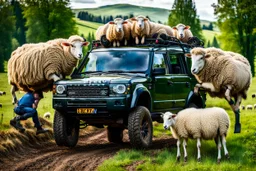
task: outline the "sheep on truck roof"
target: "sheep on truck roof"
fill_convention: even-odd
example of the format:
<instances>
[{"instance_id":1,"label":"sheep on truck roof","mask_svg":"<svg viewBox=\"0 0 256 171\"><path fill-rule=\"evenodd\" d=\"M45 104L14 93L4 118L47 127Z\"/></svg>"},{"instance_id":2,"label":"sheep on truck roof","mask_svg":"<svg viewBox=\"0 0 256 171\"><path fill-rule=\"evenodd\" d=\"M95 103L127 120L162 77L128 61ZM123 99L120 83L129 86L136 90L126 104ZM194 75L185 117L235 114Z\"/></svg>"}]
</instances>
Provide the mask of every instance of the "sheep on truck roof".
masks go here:
<instances>
[{"instance_id":1,"label":"sheep on truck roof","mask_svg":"<svg viewBox=\"0 0 256 171\"><path fill-rule=\"evenodd\" d=\"M168 36L174 36L173 31L173 29L169 26L149 21L149 19L143 16L139 16L129 19L132 21L131 32L131 36L135 39L135 43L138 44L140 43L139 40L140 39L141 39L141 44L144 44L145 42L145 38L148 37L150 38L155 37L156 34L158 39L159 37L160 39L161 35Z\"/></svg>"},{"instance_id":2,"label":"sheep on truck roof","mask_svg":"<svg viewBox=\"0 0 256 171\"><path fill-rule=\"evenodd\" d=\"M221 140L223 145L224 151L226 158L230 158L228 152L226 145L226 136L228 132L230 121L229 117L227 113L224 109L216 107L211 108L200 109L192 108L188 108L181 111L176 115L169 112L167 112L163 115L163 119L164 123L163 122L164 129L171 129L172 135L177 141L177 161L179 161L181 156L180 151L180 143L183 138L184 157L184 161L187 162L187 150L186 152L187 142L188 138L197 139L197 145L198 151L197 160L201 162L200 146L201 148L201 139L209 140L214 138L217 145L218 151L217 163L220 163L221 157Z\"/></svg>"},{"instance_id":3,"label":"sheep on truck roof","mask_svg":"<svg viewBox=\"0 0 256 171\"><path fill-rule=\"evenodd\" d=\"M187 54L187 57L191 57L192 61L191 72L196 78L199 83L195 85L194 91L197 95L199 88L203 88L213 97L225 98L227 100L235 114L236 123L235 124L235 128L234 132L238 134L241 130L240 117L240 112L239 107L241 103L242 99L246 99L248 90L250 86L252 78L251 71L251 67L244 60L246 59L235 58L228 53L225 53L215 57L210 54L212 53L206 53L207 49L201 48L195 48L191 50L191 54ZM234 96L235 102L232 99Z\"/></svg>"},{"instance_id":4,"label":"sheep on truck roof","mask_svg":"<svg viewBox=\"0 0 256 171\"><path fill-rule=\"evenodd\" d=\"M190 29L190 26L186 26L186 25L180 23L180 24L177 25L173 27L174 37L175 37L181 41L185 43L187 43L189 39L193 37L193 35Z\"/></svg>"},{"instance_id":5,"label":"sheep on truck roof","mask_svg":"<svg viewBox=\"0 0 256 171\"><path fill-rule=\"evenodd\" d=\"M13 98L13 103L17 102L15 91L19 90L27 92L28 91L48 91L52 89L52 85L53 81L57 81L70 74L76 66L79 59L83 58L82 47L84 46L88 46L89 42L84 41L84 38L74 35L69 37L69 39L58 39L49 41L45 43L31 44L25 44L12 52L11 57L8 62L8 81L12 86L11 91Z\"/></svg>"}]
</instances>

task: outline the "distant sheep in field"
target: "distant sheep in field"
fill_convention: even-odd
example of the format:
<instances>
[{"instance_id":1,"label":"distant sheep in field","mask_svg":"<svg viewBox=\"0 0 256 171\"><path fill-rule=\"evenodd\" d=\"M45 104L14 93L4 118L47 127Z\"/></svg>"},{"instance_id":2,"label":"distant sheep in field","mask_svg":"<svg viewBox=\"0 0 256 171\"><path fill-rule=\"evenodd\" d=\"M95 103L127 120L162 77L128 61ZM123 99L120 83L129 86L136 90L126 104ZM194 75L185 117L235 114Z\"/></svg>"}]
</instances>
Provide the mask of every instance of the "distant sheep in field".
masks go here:
<instances>
[{"instance_id":1,"label":"distant sheep in field","mask_svg":"<svg viewBox=\"0 0 256 171\"><path fill-rule=\"evenodd\" d=\"M181 41L185 43L187 43L189 39L193 37L193 35L190 29L190 26L187 26L183 24L179 24L173 27L174 33L174 37L175 37Z\"/></svg>"},{"instance_id":2,"label":"distant sheep in field","mask_svg":"<svg viewBox=\"0 0 256 171\"><path fill-rule=\"evenodd\" d=\"M112 43L114 47L119 46L120 46L120 42L124 39L124 45L127 45L128 41L130 38L131 26L130 22L126 21L125 21L121 18L115 18L114 21L111 21L108 23L108 27L106 31L106 36L107 40L108 40Z\"/></svg>"},{"instance_id":3,"label":"distant sheep in field","mask_svg":"<svg viewBox=\"0 0 256 171\"><path fill-rule=\"evenodd\" d=\"M246 105L246 110L253 110L253 106L251 105Z\"/></svg>"},{"instance_id":4,"label":"distant sheep in field","mask_svg":"<svg viewBox=\"0 0 256 171\"><path fill-rule=\"evenodd\" d=\"M0 91L0 96L5 95L6 95L6 92L4 91Z\"/></svg>"},{"instance_id":5,"label":"distant sheep in field","mask_svg":"<svg viewBox=\"0 0 256 171\"><path fill-rule=\"evenodd\" d=\"M196 78L199 83L195 85L194 91L197 95L199 88L204 88L208 92L210 96L214 97L225 98L229 103L232 109L235 114L236 120L235 129L234 133L239 133L241 128L239 120L240 115L239 108L242 98L246 99L248 90L250 86L252 78L251 70L250 66L239 60L234 60L231 55L226 53L222 55L215 57L211 57L211 54L206 52L205 48L195 48L191 50L191 55L186 55L192 57L192 63L191 72ZM233 96L236 100L236 105L232 99Z\"/></svg>"},{"instance_id":6,"label":"distant sheep in field","mask_svg":"<svg viewBox=\"0 0 256 171\"><path fill-rule=\"evenodd\" d=\"M241 105L241 109L244 110L245 110L245 106L243 105Z\"/></svg>"},{"instance_id":7,"label":"distant sheep in field","mask_svg":"<svg viewBox=\"0 0 256 171\"><path fill-rule=\"evenodd\" d=\"M16 103L17 99L16 96L15 91L19 90L27 92L28 91L48 91L52 89L52 85L53 81L57 81L68 75L70 75L74 68L77 64L78 60L83 57L82 48L84 46L88 46L89 42L84 41L85 38L75 35L68 38L70 39L56 39L56 42L53 40L48 41L48 43L29 44L25 44L12 52L10 60L8 62L8 81L12 86L11 90L13 98L13 103Z\"/></svg>"},{"instance_id":8,"label":"distant sheep in field","mask_svg":"<svg viewBox=\"0 0 256 171\"><path fill-rule=\"evenodd\" d=\"M139 16L129 19L132 21L131 32L132 37L135 39L135 43L138 44L140 43L140 42L139 42L141 38L141 45L145 43L145 38L147 37L152 38L156 34L158 39L159 37L160 39L161 35L170 36L174 36L173 29L169 26L149 21L149 19L143 16Z\"/></svg>"},{"instance_id":9,"label":"distant sheep in field","mask_svg":"<svg viewBox=\"0 0 256 171\"><path fill-rule=\"evenodd\" d=\"M252 93L252 98L255 98L256 97L256 93L254 93L253 95Z\"/></svg>"},{"instance_id":10,"label":"distant sheep in field","mask_svg":"<svg viewBox=\"0 0 256 171\"><path fill-rule=\"evenodd\" d=\"M50 119L51 113L50 112L46 112L43 116L45 118Z\"/></svg>"},{"instance_id":11,"label":"distant sheep in field","mask_svg":"<svg viewBox=\"0 0 256 171\"><path fill-rule=\"evenodd\" d=\"M198 151L197 160L201 162L200 146L201 148L201 139L209 140L214 138L217 145L218 151L218 155L217 160L219 164L221 157L221 140L224 149L224 153L227 158L229 158L228 151L226 147L226 136L228 132L230 121L229 117L227 113L224 109L216 107L211 108L200 109L192 108L188 108L181 111L176 115L169 112L167 112L163 115L163 119L164 123L163 124L165 130L170 128L173 136L177 141L177 161L179 161L181 156L180 149L181 140L183 139L184 157L184 161L187 162L187 150L186 152L187 142L188 138L197 139L197 147Z\"/></svg>"},{"instance_id":12,"label":"distant sheep in field","mask_svg":"<svg viewBox=\"0 0 256 171\"><path fill-rule=\"evenodd\" d=\"M254 110L256 110L256 104L254 104Z\"/></svg>"},{"instance_id":13,"label":"distant sheep in field","mask_svg":"<svg viewBox=\"0 0 256 171\"><path fill-rule=\"evenodd\" d=\"M0 108L2 108L2 104L0 102Z\"/></svg>"}]
</instances>

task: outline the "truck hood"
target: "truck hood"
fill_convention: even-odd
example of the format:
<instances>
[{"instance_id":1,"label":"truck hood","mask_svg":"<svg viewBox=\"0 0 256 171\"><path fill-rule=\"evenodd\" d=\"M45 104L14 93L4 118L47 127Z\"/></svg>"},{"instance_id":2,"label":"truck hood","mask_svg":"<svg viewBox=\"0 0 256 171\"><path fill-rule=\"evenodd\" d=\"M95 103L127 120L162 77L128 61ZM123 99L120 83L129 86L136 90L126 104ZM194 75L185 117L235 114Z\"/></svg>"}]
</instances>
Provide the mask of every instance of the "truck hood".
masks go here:
<instances>
[{"instance_id":1,"label":"truck hood","mask_svg":"<svg viewBox=\"0 0 256 171\"><path fill-rule=\"evenodd\" d=\"M141 83L145 82L149 79L148 78L134 75L128 75L108 76L104 75L98 76L98 75L96 76L92 76L84 78L81 78L69 80L61 80L56 82L55 84L106 84L119 83L124 84L140 82Z\"/></svg>"}]
</instances>

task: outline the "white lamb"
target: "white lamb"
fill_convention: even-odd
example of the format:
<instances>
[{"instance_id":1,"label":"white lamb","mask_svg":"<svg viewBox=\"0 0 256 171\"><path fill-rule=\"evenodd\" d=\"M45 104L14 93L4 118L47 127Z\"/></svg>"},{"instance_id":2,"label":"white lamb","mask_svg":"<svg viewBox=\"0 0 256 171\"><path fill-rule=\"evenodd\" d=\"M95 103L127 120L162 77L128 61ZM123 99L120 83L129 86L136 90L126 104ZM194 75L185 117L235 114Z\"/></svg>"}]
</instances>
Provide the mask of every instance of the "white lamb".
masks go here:
<instances>
[{"instance_id":1,"label":"white lamb","mask_svg":"<svg viewBox=\"0 0 256 171\"><path fill-rule=\"evenodd\" d=\"M106 36L107 40L108 40L112 43L114 47L118 46L118 47L120 46L120 42L124 39L124 45L127 45L128 40L130 39L130 35L131 25L128 21L125 21L121 18L115 18L114 21L110 21L108 24L108 27L106 31Z\"/></svg>"},{"instance_id":2,"label":"white lamb","mask_svg":"<svg viewBox=\"0 0 256 171\"><path fill-rule=\"evenodd\" d=\"M253 110L253 105L246 105L246 110Z\"/></svg>"},{"instance_id":3,"label":"white lamb","mask_svg":"<svg viewBox=\"0 0 256 171\"><path fill-rule=\"evenodd\" d=\"M8 78L9 82L12 86L11 90L13 98L13 103L16 103L17 99L14 91L21 90L26 92L29 91L48 91L52 89L52 85L53 81L59 80L66 76L71 74L79 59L83 58L82 47L89 45L89 42L85 42L83 38L79 36L75 35L68 38L70 39L56 39L56 43L52 40L45 43L31 44L25 44L12 52L10 60L8 62Z\"/></svg>"},{"instance_id":4,"label":"white lamb","mask_svg":"<svg viewBox=\"0 0 256 171\"><path fill-rule=\"evenodd\" d=\"M181 41L185 43L187 43L190 38L194 36L193 35L190 29L190 26L186 26L183 24L179 24L173 27L174 33L174 37L175 37Z\"/></svg>"},{"instance_id":5,"label":"white lamb","mask_svg":"<svg viewBox=\"0 0 256 171\"><path fill-rule=\"evenodd\" d=\"M227 113L224 109L216 107L211 108L207 108L203 109L190 108L180 111L177 115L167 112L163 115L164 124L163 125L165 130L171 128L171 131L174 138L177 139L177 161L179 161L181 156L180 149L181 139L183 139L184 157L184 161L187 162L187 153L186 149L187 143L188 138L197 139L197 147L198 151L197 160L200 162L201 158L200 150L201 144L200 140L203 139L208 140L213 139L217 140L218 153L217 162L219 163L221 159L221 140L224 149L224 153L227 158L229 158L228 151L226 145L226 135L227 135L230 123L229 117Z\"/></svg>"},{"instance_id":6,"label":"white lamb","mask_svg":"<svg viewBox=\"0 0 256 171\"><path fill-rule=\"evenodd\" d=\"M46 112L43 116L45 118L50 119L51 113L50 112Z\"/></svg>"},{"instance_id":7,"label":"white lamb","mask_svg":"<svg viewBox=\"0 0 256 171\"><path fill-rule=\"evenodd\" d=\"M132 23L131 30L131 34L134 39L135 37L135 43L138 44L139 44L139 39L141 39L141 44L144 44L145 42L145 38L147 37L151 38L155 35L157 35L157 38L160 38L161 35L172 36L174 36L173 31L173 29L169 26L149 21L149 19L143 16L139 16L135 18L131 18Z\"/></svg>"},{"instance_id":8,"label":"white lamb","mask_svg":"<svg viewBox=\"0 0 256 171\"><path fill-rule=\"evenodd\" d=\"M210 95L214 97L225 98L229 103L236 116L235 133L239 133L241 131L241 127L239 119L240 115L239 107L243 98L246 99L248 90L250 86L252 78L250 66L242 61L234 59L232 56L227 53L214 57L209 54L211 53L206 53L205 49L201 48L195 48L191 50L191 56L187 54L187 57L191 57L192 61L191 72L196 78L199 83L195 85L194 91L197 95L199 88L204 88ZM231 97L234 97L236 101L235 105Z\"/></svg>"}]
</instances>

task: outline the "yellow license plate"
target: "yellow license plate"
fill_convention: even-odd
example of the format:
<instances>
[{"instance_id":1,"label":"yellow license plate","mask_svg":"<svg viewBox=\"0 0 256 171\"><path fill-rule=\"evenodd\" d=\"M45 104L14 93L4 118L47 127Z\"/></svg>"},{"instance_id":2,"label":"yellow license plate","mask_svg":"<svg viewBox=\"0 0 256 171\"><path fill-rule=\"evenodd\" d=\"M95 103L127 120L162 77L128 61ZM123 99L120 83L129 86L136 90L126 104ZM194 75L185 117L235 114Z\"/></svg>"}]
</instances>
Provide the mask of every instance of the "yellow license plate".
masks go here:
<instances>
[{"instance_id":1,"label":"yellow license plate","mask_svg":"<svg viewBox=\"0 0 256 171\"><path fill-rule=\"evenodd\" d=\"M78 108L77 110L77 114L92 114L96 113L96 109L92 108Z\"/></svg>"}]
</instances>

